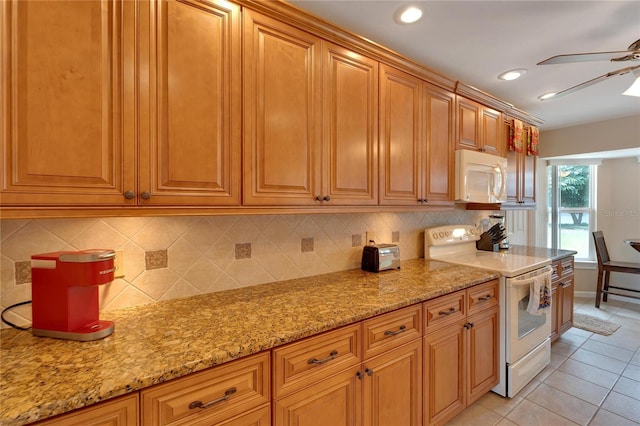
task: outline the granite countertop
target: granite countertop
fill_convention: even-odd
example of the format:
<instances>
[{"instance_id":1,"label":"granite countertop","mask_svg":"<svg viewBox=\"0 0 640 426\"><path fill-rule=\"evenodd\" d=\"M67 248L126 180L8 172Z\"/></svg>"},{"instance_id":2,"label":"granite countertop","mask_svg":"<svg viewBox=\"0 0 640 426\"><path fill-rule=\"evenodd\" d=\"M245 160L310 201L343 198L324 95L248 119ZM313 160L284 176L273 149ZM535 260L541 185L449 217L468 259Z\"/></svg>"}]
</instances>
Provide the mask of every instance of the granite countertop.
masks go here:
<instances>
[{"instance_id":1,"label":"granite countertop","mask_svg":"<svg viewBox=\"0 0 640 426\"><path fill-rule=\"evenodd\" d=\"M86 406L280 345L474 285L498 277L494 272L422 259L402 261L400 270L377 273L364 272L359 269L314 276L146 305L103 313L100 318L115 321L115 333L99 341L81 342L35 337L28 331L2 330L0 342L0 425L21 425Z\"/></svg>"},{"instance_id":2,"label":"granite countertop","mask_svg":"<svg viewBox=\"0 0 640 426\"><path fill-rule=\"evenodd\" d=\"M552 262L568 256L574 256L578 251L558 249L528 246L510 245L508 252L513 254L530 256L546 258L549 258Z\"/></svg>"}]
</instances>

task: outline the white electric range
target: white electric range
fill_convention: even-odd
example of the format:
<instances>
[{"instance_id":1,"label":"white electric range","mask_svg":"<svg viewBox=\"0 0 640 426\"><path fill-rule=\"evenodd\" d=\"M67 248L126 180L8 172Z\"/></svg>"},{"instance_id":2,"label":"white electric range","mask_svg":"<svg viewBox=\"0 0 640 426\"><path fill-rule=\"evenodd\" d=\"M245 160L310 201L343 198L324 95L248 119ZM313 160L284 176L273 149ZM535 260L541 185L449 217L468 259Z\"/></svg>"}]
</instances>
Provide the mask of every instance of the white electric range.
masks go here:
<instances>
[{"instance_id":1,"label":"white electric range","mask_svg":"<svg viewBox=\"0 0 640 426\"><path fill-rule=\"evenodd\" d=\"M532 315L527 309L533 283L545 281L550 286L551 274L550 259L545 258L512 254L505 250L494 252L477 250L475 242L480 239L481 231L472 225L449 225L425 229L425 258L461 265L493 270L501 274L499 290L500 320L500 332L500 381L493 391L503 396L513 397L550 362L551 308L541 310Z\"/></svg>"}]
</instances>

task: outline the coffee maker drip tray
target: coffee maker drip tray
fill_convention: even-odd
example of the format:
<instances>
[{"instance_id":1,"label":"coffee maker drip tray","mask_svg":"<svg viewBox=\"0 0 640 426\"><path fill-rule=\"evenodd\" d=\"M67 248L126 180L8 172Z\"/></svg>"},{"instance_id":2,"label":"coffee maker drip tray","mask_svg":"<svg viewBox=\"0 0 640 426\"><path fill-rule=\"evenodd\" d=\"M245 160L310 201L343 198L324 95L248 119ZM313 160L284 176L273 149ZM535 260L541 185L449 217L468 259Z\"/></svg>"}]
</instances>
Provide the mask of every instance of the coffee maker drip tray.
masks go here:
<instances>
[{"instance_id":1,"label":"coffee maker drip tray","mask_svg":"<svg viewBox=\"0 0 640 426\"><path fill-rule=\"evenodd\" d=\"M32 334L36 336L82 341L88 341L99 340L112 334L115 327L113 321L99 320L81 327L72 331L64 331L32 328Z\"/></svg>"}]
</instances>

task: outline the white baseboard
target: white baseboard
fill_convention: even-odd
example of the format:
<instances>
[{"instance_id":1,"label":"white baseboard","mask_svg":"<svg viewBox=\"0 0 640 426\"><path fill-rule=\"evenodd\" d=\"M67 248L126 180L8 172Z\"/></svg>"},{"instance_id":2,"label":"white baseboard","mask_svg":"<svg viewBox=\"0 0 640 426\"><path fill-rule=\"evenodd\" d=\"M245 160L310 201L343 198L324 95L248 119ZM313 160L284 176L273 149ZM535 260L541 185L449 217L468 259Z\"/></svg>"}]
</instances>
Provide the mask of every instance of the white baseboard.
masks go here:
<instances>
[{"instance_id":1,"label":"white baseboard","mask_svg":"<svg viewBox=\"0 0 640 426\"><path fill-rule=\"evenodd\" d=\"M637 304L640 304L640 299L629 298L610 294L608 296L609 300L613 300L620 301ZM574 294L575 297L590 298L595 299L596 295L596 291L575 291Z\"/></svg>"}]
</instances>

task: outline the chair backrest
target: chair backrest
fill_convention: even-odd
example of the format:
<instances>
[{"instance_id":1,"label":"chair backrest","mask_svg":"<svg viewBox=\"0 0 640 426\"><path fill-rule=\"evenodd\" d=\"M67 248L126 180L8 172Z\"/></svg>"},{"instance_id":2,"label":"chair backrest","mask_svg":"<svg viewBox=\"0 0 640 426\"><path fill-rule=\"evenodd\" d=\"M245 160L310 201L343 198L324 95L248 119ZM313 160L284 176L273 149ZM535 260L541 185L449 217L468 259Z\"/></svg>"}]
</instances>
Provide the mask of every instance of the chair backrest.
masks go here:
<instances>
[{"instance_id":1,"label":"chair backrest","mask_svg":"<svg viewBox=\"0 0 640 426\"><path fill-rule=\"evenodd\" d=\"M593 235L596 251L598 263L600 266L604 263L608 263L610 260L603 233L602 231L593 231Z\"/></svg>"}]
</instances>

